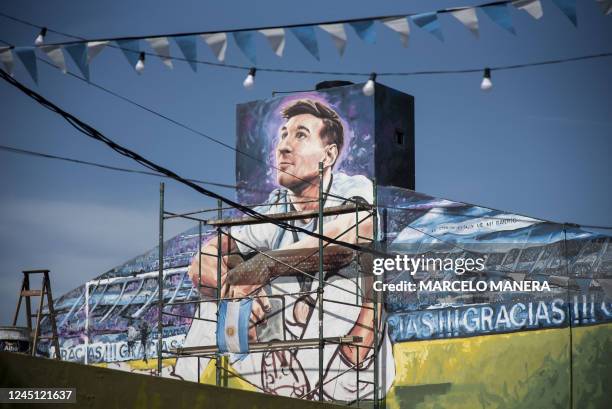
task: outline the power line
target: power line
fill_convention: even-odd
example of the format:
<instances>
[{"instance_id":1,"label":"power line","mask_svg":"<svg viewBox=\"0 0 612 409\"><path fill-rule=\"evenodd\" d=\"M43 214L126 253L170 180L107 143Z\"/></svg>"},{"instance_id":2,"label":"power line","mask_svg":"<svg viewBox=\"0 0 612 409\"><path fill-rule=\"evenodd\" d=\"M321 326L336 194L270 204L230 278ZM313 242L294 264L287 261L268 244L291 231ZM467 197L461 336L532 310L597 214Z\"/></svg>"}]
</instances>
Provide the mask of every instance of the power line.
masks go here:
<instances>
[{"instance_id":1,"label":"power line","mask_svg":"<svg viewBox=\"0 0 612 409\"><path fill-rule=\"evenodd\" d=\"M121 172L168 178L167 176L160 173L117 167L99 163L49 154L12 147L4 145L0 145L0 150L34 157L38 157L69 162L72 163L95 167ZM450 215L460 217L469 217L465 215L447 210L438 210L434 208L428 209L413 209L409 208L380 205L379 208L394 210L440 214L443 215ZM186 179L195 183L214 186L231 189L243 189L260 192L264 191L248 189L236 185L224 184L194 179ZM612 226L583 225L572 223L559 223L551 221L543 221L552 224L567 225L578 228L611 229L612 231ZM495 216L483 215L478 218L497 220L506 220L508 216ZM248 207L257 206L255 204ZM430 236L437 239L438 237Z\"/></svg>"},{"instance_id":2,"label":"power line","mask_svg":"<svg viewBox=\"0 0 612 409\"><path fill-rule=\"evenodd\" d=\"M597 53L565 58L551 59L525 63L505 65L489 66L490 71L502 71L557 64L602 58L612 56L612 52ZM288 69L264 67L257 67L257 72L264 72L290 74L367 77L372 73L370 72L310 70L300 69ZM400 77L426 75L444 75L478 73L482 73L483 67L473 67L475 68L435 70L377 72L377 76ZM178 56L168 56L169 59L221 68L226 68L247 71L254 67L243 65L222 63L197 59L191 59ZM106 40L88 40L74 35L49 28L48 31L67 37L78 39L78 41L73 42L49 44L50 45L65 45L93 41L112 41L126 39L142 39L148 37L128 37ZM143 53L148 56L158 57L157 53L132 49L109 43L108 47L136 53ZM0 16L42 30L42 26L0 12ZM373 17L376 19L398 17L396 16L384 16L382 17ZM486 5L505 3L507 1L488 3ZM345 22L359 21L364 19L345 20ZM311 24L295 25L295 27L311 25ZM181 36L190 34L175 34L174 36ZM242 31L247 29L237 29L232 31ZM248 30L257 30L266 28L248 29ZM317 24L328 24L327 22ZM452 11L456 9L448 9Z\"/></svg>"},{"instance_id":3,"label":"power line","mask_svg":"<svg viewBox=\"0 0 612 409\"><path fill-rule=\"evenodd\" d=\"M116 143L97 130L71 114L63 110L39 94L25 86L13 78L4 70L0 68L0 76L7 82L12 85L49 110L60 115L78 131L96 140L102 142L115 151L124 156L130 158L152 170L158 172L183 184L202 194L222 201L245 214L265 223L270 223L289 231L300 232L312 237L323 240L327 243L335 244L355 250L372 254L381 257L387 257L386 253L356 244L343 241L318 233L274 219L216 193L208 190L193 182L183 178L169 170ZM454 247L461 248L454 243Z\"/></svg>"},{"instance_id":4,"label":"power line","mask_svg":"<svg viewBox=\"0 0 612 409\"><path fill-rule=\"evenodd\" d=\"M118 93L82 77L71 72L67 71L66 74L100 90L124 101L184 129L196 134L210 141L218 144L250 159L270 167L278 171L286 174L311 185L314 185L314 183L299 177L270 163L232 146L220 140L168 116L152 109ZM354 200L333 194L328 192L326 195L345 202L357 203ZM47 65L57 69L57 66L37 56L37 60ZM241 187L240 189L246 189Z\"/></svg>"},{"instance_id":5,"label":"power line","mask_svg":"<svg viewBox=\"0 0 612 409\"><path fill-rule=\"evenodd\" d=\"M4 145L0 145L0 150L7 152L15 153L23 155L31 156L63 161L83 165L101 168L121 172L139 174L158 177L168 178L169 177L160 173L117 167L100 163L92 162L79 159L65 157L39 152L32 151L8 146ZM223 188L234 189L245 189L235 185L225 184L194 179L186 179L192 182L204 185L209 185Z\"/></svg>"},{"instance_id":6,"label":"power line","mask_svg":"<svg viewBox=\"0 0 612 409\"><path fill-rule=\"evenodd\" d=\"M67 70L66 74L113 96L170 122L189 131L199 135L211 141L234 151L268 166L272 167L279 171L286 173L292 176L291 174L278 168L273 165L231 146L221 141L178 121L145 106L111 90L71 72ZM200 181L196 179L188 179L197 183L209 184L215 186L259 192L264 192L262 191L234 185L227 185L210 182ZM612 226L579 225L573 222L568 224L578 227L600 229L608 229L612 230ZM37 59L41 62L58 70L57 66L37 56ZM328 193L330 197L345 201L352 202L350 199ZM138 173L149 174L162 177L167 177L157 173L142 171L133 171ZM437 211L429 208L432 213L449 214L447 211ZM548 223L561 225L569 223L561 223L548 220L543 220ZM498 217L492 216L480 216L486 219L498 219ZM393 209L410 210L401 208L388 207L386 208ZM106 165L95 164L105 168ZM531 216L521 215L520 216L532 218ZM5 41L0 39L5 44L10 44ZM492 210L503 211L498 209L490 209ZM409 209L412 211L418 211L414 209ZM473 207L478 205L471 204Z\"/></svg>"},{"instance_id":7,"label":"power line","mask_svg":"<svg viewBox=\"0 0 612 409\"><path fill-rule=\"evenodd\" d=\"M289 231L299 232L323 241L381 257L385 257L386 253L360 245L339 240L326 236L321 233L312 232L308 230L270 217L205 188L180 176L174 172L147 159L136 152L116 143L99 131L53 103L41 95L22 84L7 73L4 69L0 69L0 77L47 109L61 116L78 131L95 140L100 141L119 154L134 160L147 168L165 175L179 182L204 195L221 201L235 208L241 212L259 221L272 224Z\"/></svg>"},{"instance_id":8,"label":"power line","mask_svg":"<svg viewBox=\"0 0 612 409\"><path fill-rule=\"evenodd\" d=\"M299 177L285 170L283 170L274 165L232 146L222 141L163 114L143 105L107 88L93 82L66 70L66 74L111 95L137 107L163 119L173 124L189 131L242 155L272 168L279 172L284 173L310 185L314 185L314 183ZM327 192L326 195L345 202L357 203L355 200L343 197ZM59 69L59 67L39 57L36 57L37 60L49 66ZM0 39L5 44L12 46L10 43Z\"/></svg>"}]
</instances>

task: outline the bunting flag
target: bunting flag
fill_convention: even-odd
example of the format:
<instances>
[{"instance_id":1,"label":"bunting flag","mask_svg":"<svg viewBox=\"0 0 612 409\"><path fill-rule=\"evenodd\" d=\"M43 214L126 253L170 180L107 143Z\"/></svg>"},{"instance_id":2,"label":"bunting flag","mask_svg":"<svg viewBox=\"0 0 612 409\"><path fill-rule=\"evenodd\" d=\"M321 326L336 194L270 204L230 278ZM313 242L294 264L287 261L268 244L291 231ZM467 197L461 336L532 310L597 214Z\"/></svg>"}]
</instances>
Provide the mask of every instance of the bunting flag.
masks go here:
<instances>
[{"instance_id":1,"label":"bunting flag","mask_svg":"<svg viewBox=\"0 0 612 409\"><path fill-rule=\"evenodd\" d=\"M89 81L89 67L87 63L87 48L85 43L75 43L77 44L68 45L64 48L67 52L72 58L75 63L85 78Z\"/></svg>"},{"instance_id":2,"label":"bunting flag","mask_svg":"<svg viewBox=\"0 0 612 409\"><path fill-rule=\"evenodd\" d=\"M253 32L251 31L239 31L233 33L234 40L245 56L254 64L256 64L256 49Z\"/></svg>"},{"instance_id":3,"label":"bunting flag","mask_svg":"<svg viewBox=\"0 0 612 409\"><path fill-rule=\"evenodd\" d=\"M63 52L61 46L55 45L45 45L40 48L51 60L61 71L64 75L67 71Z\"/></svg>"},{"instance_id":4,"label":"bunting flag","mask_svg":"<svg viewBox=\"0 0 612 409\"><path fill-rule=\"evenodd\" d=\"M169 42L167 37L155 37L153 38L147 38L146 40L162 61L168 68L173 69L173 65L172 60L170 54Z\"/></svg>"},{"instance_id":5,"label":"bunting flag","mask_svg":"<svg viewBox=\"0 0 612 409\"><path fill-rule=\"evenodd\" d=\"M181 51L184 57L190 65L191 69L195 72L197 71L197 64L195 60L197 60L197 51L196 40L194 36L181 36L179 37L174 37L175 42Z\"/></svg>"},{"instance_id":6,"label":"bunting flag","mask_svg":"<svg viewBox=\"0 0 612 409\"><path fill-rule=\"evenodd\" d=\"M284 51L285 43L285 32L283 28L273 28L269 29L258 30L260 33L264 35L267 39L272 49L277 56L282 57Z\"/></svg>"},{"instance_id":7,"label":"bunting flag","mask_svg":"<svg viewBox=\"0 0 612 409\"><path fill-rule=\"evenodd\" d=\"M481 7L481 10L486 14L496 23L511 33L515 35L515 31L512 24L510 15L506 4L494 4L490 5Z\"/></svg>"},{"instance_id":8,"label":"bunting flag","mask_svg":"<svg viewBox=\"0 0 612 409\"><path fill-rule=\"evenodd\" d=\"M604 15L608 15L612 14L612 0L596 0L600 5L601 8Z\"/></svg>"},{"instance_id":9,"label":"bunting flag","mask_svg":"<svg viewBox=\"0 0 612 409\"><path fill-rule=\"evenodd\" d=\"M349 24L355 31L358 36L365 42L369 44L374 44L376 40L376 33L374 25L374 20L363 20L359 21L351 22Z\"/></svg>"},{"instance_id":10,"label":"bunting flag","mask_svg":"<svg viewBox=\"0 0 612 409\"><path fill-rule=\"evenodd\" d=\"M436 36L440 41L443 41L443 36L441 31L439 22L437 16L437 12L429 12L409 16L414 24Z\"/></svg>"},{"instance_id":11,"label":"bunting flag","mask_svg":"<svg viewBox=\"0 0 612 409\"><path fill-rule=\"evenodd\" d=\"M10 47L5 47L7 48L0 48L0 60L2 63L4 67L4 69L8 74L12 76L13 74L14 64L12 52Z\"/></svg>"},{"instance_id":12,"label":"bunting flag","mask_svg":"<svg viewBox=\"0 0 612 409\"><path fill-rule=\"evenodd\" d=\"M514 0L511 4L518 9L525 11L529 14L535 19L540 19L543 15L543 11L542 6L540 0Z\"/></svg>"},{"instance_id":13,"label":"bunting flag","mask_svg":"<svg viewBox=\"0 0 612 409\"><path fill-rule=\"evenodd\" d=\"M110 41L93 41L87 43L87 60L88 64L98 55L99 55L109 42Z\"/></svg>"},{"instance_id":14,"label":"bunting flag","mask_svg":"<svg viewBox=\"0 0 612 409\"><path fill-rule=\"evenodd\" d=\"M16 47L14 50L17 56L24 66L36 84L38 83L38 79L37 62L35 52L33 47Z\"/></svg>"},{"instance_id":15,"label":"bunting flag","mask_svg":"<svg viewBox=\"0 0 612 409\"><path fill-rule=\"evenodd\" d=\"M252 64L256 64L256 32L264 36L275 54L282 58L286 44L286 29L290 30L297 39L315 59L320 60L320 53L314 25L305 26L277 27L258 29L184 35L179 33L147 38L113 39L94 41L85 40L51 44L42 44L36 47L0 47L0 61L11 74L14 69L14 53L24 66L34 81L38 82L38 75L35 49L39 48L64 74L67 69L64 52L70 55L85 78L89 80L89 66L92 61L112 40L126 57L130 65L140 72L143 64L137 65L141 52L141 40L145 40L168 68L173 68L173 59L181 59L170 54L170 37L174 41L193 71L197 71L198 57L196 36L200 36L214 54L218 61L224 62L226 55L228 33L231 33L237 46ZM361 40L369 44L376 43L376 28L374 24L378 21L398 34L404 47L408 46L411 27L410 21L417 26L444 41L438 15L449 13L473 34L479 38L479 15L476 9L480 9L494 22L514 35L515 31L509 10L510 6L527 13L533 18L539 21L543 16L542 0L502 0L490 2L477 6L443 9L406 16L378 17L319 24L319 28L329 34L341 57L344 53L347 43L346 24L350 25ZM573 24L577 26L576 0L552 0L555 5L566 15ZM612 14L612 0L596 0L605 16Z\"/></svg>"},{"instance_id":16,"label":"bunting flag","mask_svg":"<svg viewBox=\"0 0 612 409\"><path fill-rule=\"evenodd\" d=\"M320 59L319 56L318 44L316 39L316 35L313 26L305 26L303 27L294 27L290 28L291 31L295 36L310 53L318 60Z\"/></svg>"},{"instance_id":17,"label":"bunting flag","mask_svg":"<svg viewBox=\"0 0 612 409\"><path fill-rule=\"evenodd\" d=\"M342 23L335 24L329 24L319 25L319 28L328 33L332 38L334 44L336 48L341 56L344 54L345 49L347 40L347 36Z\"/></svg>"},{"instance_id":18,"label":"bunting flag","mask_svg":"<svg viewBox=\"0 0 612 409\"><path fill-rule=\"evenodd\" d=\"M473 8L469 8L465 9L462 9L451 11L451 15L459 21L477 37L479 37L479 28L478 19L476 14L476 10Z\"/></svg>"},{"instance_id":19,"label":"bunting flag","mask_svg":"<svg viewBox=\"0 0 612 409\"><path fill-rule=\"evenodd\" d=\"M116 42L119 47L122 51L131 66L134 67L138 61L140 52L140 40L118 40Z\"/></svg>"},{"instance_id":20,"label":"bunting flag","mask_svg":"<svg viewBox=\"0 0 612 409\"><path fill-rule=\"evenodd\" d=\"M410 28L406 17L401 17L399 18L389 18L381 20L381 23L399 34L403 47L408 47Z\"/></svg>"},{"instance_id":21,"label":"bunting flag","mask_svg":"<svg viewBox=\"0 0 612 409\"><path fill-rule=\"evenodd\" d=\"M227 37L226 33L216 33L212 34L202 34L201 37L207 44L211 49L219 61L224 61L227 48Z\"/></svg>"},{"instance_id":22,"label":"bunting flag","mask_svg":"<svg viewBox=\"0 0 612 409\"><path fill-rule=\"evenodd\" d=\"M576 4L576 0L552 0L555 4L570 20L574 26L577 26Z\"/></svg>"}]
</instances>

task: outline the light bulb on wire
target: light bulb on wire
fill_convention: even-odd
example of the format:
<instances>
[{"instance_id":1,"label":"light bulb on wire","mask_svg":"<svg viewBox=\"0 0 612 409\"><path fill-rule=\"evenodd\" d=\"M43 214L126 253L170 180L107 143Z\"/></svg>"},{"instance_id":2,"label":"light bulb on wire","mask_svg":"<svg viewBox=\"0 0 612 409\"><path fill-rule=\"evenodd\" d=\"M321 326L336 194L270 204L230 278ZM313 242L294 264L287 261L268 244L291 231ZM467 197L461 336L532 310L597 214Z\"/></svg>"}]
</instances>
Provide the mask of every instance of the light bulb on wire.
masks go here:
<instances>
[{"instance_id":1,"label":"light bulb on wire","mask_svg":"<svg viewBox=\"0 0 612 409\"><path fill-rule=\"evenodd\" d=\"M35 39L34 44L37 46L39 46L43 45L45 36L46 36L47 31L47 27L43 27L38 35Z\"/></svg>"},{"instance_id":2,"label":"light bulb on wire","mask_svg":"<svg viewBox=\"0 0 612 409\"><path fill-rule=\"evenodd\" d=\"M248 90L252 89L254 85L256 72L256 68L250 68L249 72L247 76L243 82L243 86Z\"/></svg>"},{"instance_id":3,"label":"light bulb on wire","mask_svg":"<svg viewBox=\"0 0 612 409\"><path fill-rule=\"evenodd\" d=\"M140 52L139 58L136 64L135 63L135 68L136 72L140 75L144 71L145 65L145 54L144 52Z\"/></svg>"},{"instance_id":4,"label":"light bulb on wire","mask_svg":"<svg viewBox=\"0 0 612 409\"><path fill-rule=\"evenodd\" d=\"M491 89L493 85L491 79L491 73L490 68L486 68L484 69L483 78L480 87L482 91L487 91Z\"/></svg>"},{"instance_id":5,"label":"light bulb on wire","mask_svg":"<svg viewBox=\"0 0 612 409\"><path fill-rule=\"evenodd\" d=\"M376 73L371 73L369 78L362 90L365 96L371 96L374 94L375 90L375 83L377 75Z\"/></svg>"}]
</instances>

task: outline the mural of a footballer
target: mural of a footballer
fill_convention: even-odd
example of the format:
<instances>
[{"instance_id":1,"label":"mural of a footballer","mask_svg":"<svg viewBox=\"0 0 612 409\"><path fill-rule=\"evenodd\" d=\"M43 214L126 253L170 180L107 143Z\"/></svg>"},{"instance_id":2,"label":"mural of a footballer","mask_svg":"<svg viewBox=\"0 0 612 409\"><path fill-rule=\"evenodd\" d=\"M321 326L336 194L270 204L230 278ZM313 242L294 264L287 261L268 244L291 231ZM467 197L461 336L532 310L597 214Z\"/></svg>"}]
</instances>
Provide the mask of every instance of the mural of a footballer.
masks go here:
<instances>
[{"instance_id":1,"label":"mural of a footballer","mask_svg":"<svg viewBox=\"0 0 612 409\"><path fill-rule=\"evenodd\" d=\"M371 295L371 279L358 280L352 252L332 244L325 250L331 254L328 261L325 255L324 337L352 335L363 337L359 348L349 345L326 345L324 351L324 378L320 381L318 370L318 350L314 348L236 355L230 357L231 370L266 392L280 395L318 399L318 384L323 381L325 400L354 401L358 387L360 398L372 398L373 386L367 382L356 383L354 366L360 362L360 380L373 382L373 307L368 300ZM283 265L255 252L266 251L283 260L283 255L301 255L298 268L315 277L318 265L318 239L301 232L289 231L272 224L254 224L230 228L222 242L222 297L242 297L255 295L248 334L250 342L281 340L313 339L318 337L318 322L317 281L292 269L283 272ZM254 209L263 214L318 210L319 180L319 163L323 162L324 207L338 206L350 201L373 202L373 183L364 175L349 175L336 169L338 160L346 146L344 122L330 105L318 98L303 98L286 102L279 111L282 120L275 139L274 152L277 188L270 193L266 201ZM367 212L325 216L322 233L326 236L353 243L364 242L373 235L373 223ZM188 273L196 285L201 276L201 297L214 297L214 289L217 285L217 258L209 255L218 253L217 240L213 239L203 245L201 254L194 257ZM391 385L395 372L391 346L385 325L380 324L380 390L384 393ZM215 322L194 319L184 345L189 346L215 344ZM196 358L180 358L177 363L175 374L190 381L198 379ZM317 217L305 220L295 220L290 223L309 231L320 233ZM216 304L204 301L199 306L202 319L215 320ZM355 226L357 217L360 221L357 234Z\"/></svg>"}]
</instances>

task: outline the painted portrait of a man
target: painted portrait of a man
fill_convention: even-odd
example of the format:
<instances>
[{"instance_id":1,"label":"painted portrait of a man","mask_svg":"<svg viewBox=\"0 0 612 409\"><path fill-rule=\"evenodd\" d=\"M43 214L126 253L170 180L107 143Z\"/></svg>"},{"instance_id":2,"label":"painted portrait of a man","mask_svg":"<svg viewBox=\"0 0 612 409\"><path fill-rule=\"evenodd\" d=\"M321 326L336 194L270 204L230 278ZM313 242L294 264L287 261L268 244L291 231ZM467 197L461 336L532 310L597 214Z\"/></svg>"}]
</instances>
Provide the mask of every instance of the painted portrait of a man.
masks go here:
<instances>
[{"instance_id":1,"label":"painted portrait of a man","mask_svg":"<svg viewBox=\"0 0 612 409\"><path fill-rule=\"evenodd\" d=\"M354 335L363 339L358 348L353 345L326 345L324 349L324 378L319 380L318 349L297 349L232 356L229 361L233 371L265 392L288 396L318 399L318 384L322 382L326 400L354 400L358 389L361 398L371 398L373 370L372 360L374 339L372 304L365 295L371 280L363 280L355 271L355 264L344 264L325 272L325 291L323 313L323 337ZM301 98L288 101L278 107L279 122L270 153L276 186L255 210L265 215L318 210L320 179L322 183L324 209L351 203L373 203L373 183L365 174L348 174L337 167L341 154L349 155L352 148L346 138L348 122L341 117L332 105L319 98ZM318 321L317 280L308 274L296 274L249 280L238 283L231 279L237 268L256 275L258 251L310 251L313 255L302 267L307 270L308 261L317 264L318 239L299 231L292 231L267 223L232 227L225 233L221 248L222 297L235 298L254 296L249 332L249 342L308 339L318 337ZM322 233L326 236L352 243L363 243L371 240L373 233L373 218L365 211L324 216ZM214 297L214 289L217 285L217 258L210 255L218 253L217 239L203 244L202 254L194 256L189 273L195 285L199 283L203 297ZM211 321L194 320L184 346L214 344L216 304L204 301L200 305L200 315ZM394 375L394 364L386 329L381 325L380 378L383 392L390 386ZM198 380L196 359L184 357L177 362L176 374L184 379ZM292 225L316 233L321 233L317 217L289 221ZM361 383L357 384L354 368L359 363ZM236 255L244 261L236 263ZM318 169L322 163L322 178Z\"/></svg>"}]
</instances>

